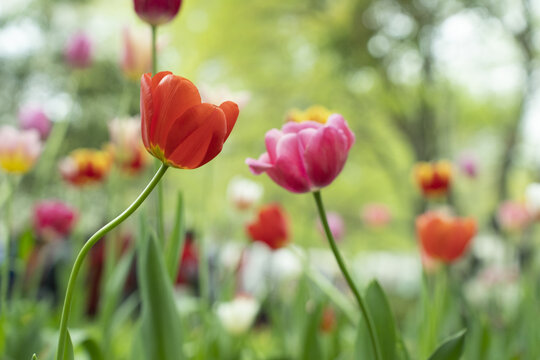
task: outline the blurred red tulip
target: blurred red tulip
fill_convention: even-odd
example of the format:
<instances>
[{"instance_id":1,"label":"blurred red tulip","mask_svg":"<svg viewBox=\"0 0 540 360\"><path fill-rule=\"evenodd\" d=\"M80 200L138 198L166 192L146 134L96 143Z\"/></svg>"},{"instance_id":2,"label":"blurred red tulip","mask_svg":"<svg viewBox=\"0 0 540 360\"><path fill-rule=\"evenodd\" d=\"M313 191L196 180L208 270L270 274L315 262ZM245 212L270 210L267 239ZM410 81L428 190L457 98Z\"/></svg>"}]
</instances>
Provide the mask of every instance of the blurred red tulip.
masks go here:
<instances>
[{"instance_id":1,"label":"blurred red tulip","mask_svg":"<svg viewBox=\"0 0 540 360\"><path fill-rule=\"evenodd\" d=\"M71 66L75 68L85 68L89 67L92 63L93 59L92 60L93 54L92 43L90 39L86 34L82 32L78 32L71 37L68 41L65 48L64 52L64 56L67 63Z\"/></svg>"},{"instance_id":2,"label":"blurred red tulip","mask_svg":"<svg viewBox=\"0 0 540 360\"><path fill-rule=\"evenodd\" d=\"M96 184L102 182L107 176L112 164L112 157L109 152L90 149L76 149L67 157L60 161L59 168L61 174L64 180L73 185L78 186Z\"/></svg>"},{"instance_id":3,"label":"blurred red tulip","mask_svg":"<svg viewBox=\"0 0 540 360\"><path fill-rule=\"evenodd\" d=\"M272 204L261 207L259 211L256 220L246 226L246 231L252 240L262 242L274 250L284 247L288 243L290 234L289 227L289 223L286 215L283 209L278 204Z\"/></svg>"},{"instance_id":4,"label":"blurred red tulip","mask_svg":"<svg viewBox=\"0 0 540 360\"><path fill-rule=\"evenodd\" d=\"M471 218L458 218L435 211L431 211L419 216L416 221L416 225L417 235L423 250L428 257L448 263L452 263L458 259L464 254L476 232L476 221Z\"/></svg>"},{"instance_id":5,"label":"blurred red tulip","mask_svg":"<svg viewBox=\"0 0 540 360\"><path fill-rule=\"evenodd\" d=\"M35 232L41 237L47 241L52 241L69 236L77 219L77 213L75 209L60 201L56 200L47 200L37 203L34 208L33 223Z\"/></svg>"},{"instance_id":6,"label":"blurred red tulip","mask_svg":"<svg viewBox=\"0 0 540 360\"><path fill-rule=\"evenodd\" d=\"M414 168L414 173L417 184L425 197L434 197L446 195L451 185L452 175L452 164L445 160L433 163L422 162L417 164Z\"/></svg>"},{"instance_id":7,"label":"blurred red tulip","mask_svg":"<svg viewBox=\"0 0 540 360\"><path fill-rule=\"evenodd\" d=\"M197 281L199 258L198 251L194 240L194 236L193 232L189 231L186 234L180 262L180 266L178 272L176 280L176 284L185 284L196 285Z\"/></svg>"}]
</instances>

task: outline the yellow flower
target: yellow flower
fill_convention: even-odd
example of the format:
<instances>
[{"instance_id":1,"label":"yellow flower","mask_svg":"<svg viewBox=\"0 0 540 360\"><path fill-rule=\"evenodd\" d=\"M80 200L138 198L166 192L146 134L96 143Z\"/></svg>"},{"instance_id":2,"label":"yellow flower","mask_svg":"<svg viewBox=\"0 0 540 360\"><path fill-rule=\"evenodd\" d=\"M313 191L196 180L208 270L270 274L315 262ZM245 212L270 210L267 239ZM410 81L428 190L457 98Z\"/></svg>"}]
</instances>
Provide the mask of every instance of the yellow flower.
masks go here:
<instances>
[{"instance_id":1,"label":"yellow flower","mask_svg":"<svg viewBox=\"0 0 540 360\"><path fill-rule=\"evenodd\" d=\"M324 107L319 105L314 105L303 111L298 109L294 109L289 112L287 119L289 121L297 122L310 121L314 121L320 123L325 124L328 118L332 113L331 111Z\"/></svg>"},{"instance_id":2,"label":"yellow flower","mask_svg":"<svg viewBox=\"0 0 540 360\"><path fill-rule=\"evenodd\" d=\"M11 126L3 126L0 130L0 166L5 172L17 174L23 174L31 170L41 153L42 148L39 133L35 130L19 130Z\"/></svg>"}]
</instances>

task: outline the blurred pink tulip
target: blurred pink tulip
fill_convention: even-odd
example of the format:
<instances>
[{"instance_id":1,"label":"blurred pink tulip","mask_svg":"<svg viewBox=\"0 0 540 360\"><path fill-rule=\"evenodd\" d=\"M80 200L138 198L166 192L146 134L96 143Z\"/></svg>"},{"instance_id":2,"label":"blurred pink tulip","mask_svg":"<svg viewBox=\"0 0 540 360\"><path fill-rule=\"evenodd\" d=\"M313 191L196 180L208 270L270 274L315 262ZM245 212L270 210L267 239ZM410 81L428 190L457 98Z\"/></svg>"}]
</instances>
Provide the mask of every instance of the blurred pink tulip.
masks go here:
<instances>
[{"instance_id":1,"label":"blurred pink tulip","mask_svg":"<svg viewBox=\"0 0 540 360\"><path fill-rule=\"evenodd\" d=\"M46 139L49 134L52 125L50 120L41 108L23 107L19 112L19 123L21 128L25 130L34 129L38 131L41 139L42 140Z\"/></svg>"},{"instance_id":2,"label":"blurred pink tulip","mask_svg":"<svg viewBox=\"0 0 540 360\"><path fill-rule=\"evenodd\" d=\"M64 56L67 63L71 66L75 68L85 68L89 67L92 63L93 49L92 43L90 39L86 34L82 32L78 32L71 37L68 41L64 51Z\"/></svg>"},{"instance_id":3,"label":"blurred pink tulip","mask_svg":"<svg viewBox=\"0 0 540 360\"><path fill-rule=\"evenodd\" d=\"M20 130L10 126L4 126L0 128L0 166L5 172L19 174L23 174L29 171L33 166L41 153L42 145L39 137L39 133L35 130Z\"/></svg>"},{"instance_id":4,"label":"blurred pink tulip","mask_svg":"<svg viewBox=\"0 0 540 360\"><path fill-rule=\"evenodd\" d=\"M70 234L77 219L77 213L72 207L58 200L47 200L36 204L34 208L33 223L34 229L37 234L48 241L52 241L67 237Z\"/></svg>"},{"instance_id":5,"label":"blurred pink tulip","mask_svg":"<svg viewBox=\"0 0 540 360\"><path fill-rule=\"evenodd\" d=\"M390 210L386 205L382 204L373 203L371 204L366 204L362 209L361 213L361 217L365 225L373 228L378 227L383 227L389 224L392 218Z\"/></svg>"},{"instance_id":6,"label":"blurred pink tulip","mask_svg":"<svg viewBox=\"0 0 540 360\"><path fill-rule=\"evenodd\" d=\"M510 231L515 231L524 229L531 221L531 217L528 210L526 204L514 201L506 201L501 204L498 209L497 214L497 221L503 230Z\"/></svg>"},{"instance_id":7,"label":"blurred pink tulip","mask_svg":"<svg viewBox=\"0 0 540 360\"><path fill-rule=\"evenodd\" d=\"M477 160L472 154L468 153L463 153L459 158L458 165L459 163L459 168L462 173L468 177L473 178L477 177L478 169L478 164Z\"/></svg>"},{"instance_id":8,"label":"blurred pink tulip","mask_svg":"<svg viewBox=\"0 0 540 360\"><path fill-rule=\"evenodd\" d=\"M333 212L327 212L327 218L330 229L333 236L336 241L339 241L343 239L345 232L345 224L343 219L339 213ZM324 230L320 221L318 218L317 223L317 227L320 233L324 235Z\"/></svg>"},{"instance_id":9,"label":"blurred pink tulip","mask_svg":"<svg viewBox=\"0 0 540 360\"><path fill-rule=\"evenodd\" d=\"M245 161L252 172L257 175L266 172L273 181L287 190L296 193L303 193L318 190L330 184L339 174L343 168L347 159L349 151L355 140L355 136L349 128L344 118L338 114L333 114L328 119L325 125L311 120L300 123L289 122L285 124L281 130L273 129L267 132L265 138L267 152L261 155L258 160L249 158Z\"/></svg>"},{"instance_id":10,"label":"blurred pink tulip","mask_svg":"<svg viewBox=\"0 0 540 360\"><path fill-rule=\"evenodd\" d=\"M130 30L127 26L123 31L123 50L121 62L121 67L126 77L135 81L139 81L141 77L144 73L150 72L152 60L151 38L149 32L144 33Z\"/></svg>"},{"instance_id":11,"label":"blurred pink tulip","mask_svg":"<svg viewBox=\"0 0 540 360\"><path fill-rule=\"evenodd\" d=\"M182 0L133 0L135 12L142 20L154 26L166 23L172 20L177 14L182 3Z\"/></svg>"}]
</instances>

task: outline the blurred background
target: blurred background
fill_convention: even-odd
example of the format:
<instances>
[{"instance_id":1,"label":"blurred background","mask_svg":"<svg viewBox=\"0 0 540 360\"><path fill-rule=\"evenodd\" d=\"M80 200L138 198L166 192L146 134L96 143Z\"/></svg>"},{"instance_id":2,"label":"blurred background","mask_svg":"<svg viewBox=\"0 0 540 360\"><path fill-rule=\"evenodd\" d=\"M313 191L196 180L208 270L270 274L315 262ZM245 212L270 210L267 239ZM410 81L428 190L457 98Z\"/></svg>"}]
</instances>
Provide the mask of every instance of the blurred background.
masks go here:
<instances>
[{"instance_id":1,"label":"blurred background","mask_svg":"<svg viewBox=\"0 0 540 360\"><path fill-rule=\"evenodd\" d=\"M220 156L206 166L195 170L169 171L164 181L166 229L174 228L177 192L183 193L186 226L212 250L248 242L244 224L255 217L235 208L232 180L239 177L258 182L265 191L258 203L280 202L291 222L291 240L300 252L308 252L317 265L333 267L333 259L327 256L327 243L317 226L317 213L310 195L290 195L265 176L253 177L244 161L265 151L263 137L270 128L279 128L293 113L318 105L343 115L357 137L342 175L323 192L327 209L341 215L344 230L340 245L364 285L372 277L378 278L389 293L398 318L403 319L422 291L422 269L415 231L415 218L435 205L421 194L413 170L415 163L445 160L452 164L452 185L446 201L434 204L451 207L454 214L476 218L478 230L467 259L457 268L471 284L467 295L476 300L485 290L478 290L475 275L485 265L500 265L518 272L524 256L531 255L538 242L538 228L531 210L540 199L527 199L526 188L540 179L540 102L538 98L538 69L540 0L291 0L287 1L243 0L185 0L176 19L158 30L159 70L168 70L194 81L208 101L236 100L242 107L238 121ZM108 181L85 189L66 184L57 163L77 147L102 149L111 139L110 123L114 118L139 117L139 73L129 67L129 54L142 52L142 68L149 48L150 28L135 16L131 1L75 0L3 0L0 9L0 124L17 124L24 109L39 109L53 122L50 138L34 170L21 180L13 206L12 227L15 234L31 233L34 202L57 197L79 209L77 232L88 234L125 208L134 199L153 174L153 165L134 175L111 174ZM511 288L500 296L504 298L524 293ZM127 229L138 227L138 216L127 221ZM413 326L403 320L401 327Z\"/></svg>"}]
</instances>

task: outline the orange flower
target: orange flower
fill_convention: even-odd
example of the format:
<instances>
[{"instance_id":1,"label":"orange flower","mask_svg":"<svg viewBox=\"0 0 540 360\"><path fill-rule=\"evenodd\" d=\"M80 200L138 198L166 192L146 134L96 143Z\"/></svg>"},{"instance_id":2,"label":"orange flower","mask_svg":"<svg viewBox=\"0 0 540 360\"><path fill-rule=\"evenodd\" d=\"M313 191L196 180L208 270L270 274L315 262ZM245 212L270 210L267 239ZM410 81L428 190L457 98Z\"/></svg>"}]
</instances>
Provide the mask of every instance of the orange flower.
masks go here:
<instances>
[{"instance_id":1,"label":"orange flower","mask_svg":"<svg viewBox=\"0 0 540 360\"><path fill-rule=\"evenodd\" d=\"M431 211L419 216L416 221L416 225L417 235L423 251L428 257L448 263L454 262L464 254L476 232L476 221L471 218L460 218L434 211Z\"/></svg>"},{"instance_id":2,"label":"orange flower","mask_svg":"<svg viewBox=\"0 0 540 360\"><path fill-rule=\"evenodd\" d=\"M433 163L423 162L417 164L414 169L414 173L416 181L424 196L428 197L445 196L450 187L452 178L452 164L445 160Z\"/></svg>"},{"instance_id":3,"label":"orange flower","mask_svg":"<svg viewBox=\"0 0 540 360\"><path fill-rule=\"evenodd\" d=\"M289 222L283 209L277 204L272 204L261 207L259 211L257 219L246 227L246 231L253 241L257 241L262 242L269 246L272 250L276 250L285 246L289 240Z\"/></svg>"},{"instance_id":4,"label":"orange flower","mask_svg":"<svg viewBox=\"0 0 540 360\"><path fill-rule=\"evenodd\" d=\"M67 157L60 161L59 168L63 179L72 184L77 186L95 184L103 181L108 174L112 164L112 158L110 152L91 149L76 149Z\"/></svg>"},{"instance_id":5,"label":"orange flower","mask_svg":"<svg viewBox=\"0 0 540 360\"><path fill-rule=\"evenodd\" d=\"M141 105L142 137L144 145L148 152L166 164L177 168L192 169L197 168L207 163L220 153L223 145L235 124L239 111L237 104L229 101L223 103L219 106L201 102L199 91L191 81L168 72L161 72L152 77L150 74L144 74L141 79Z\"/></svg>"}]
</instances>

